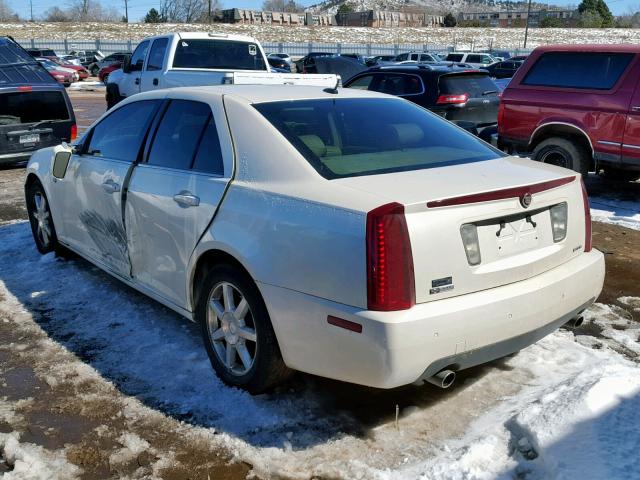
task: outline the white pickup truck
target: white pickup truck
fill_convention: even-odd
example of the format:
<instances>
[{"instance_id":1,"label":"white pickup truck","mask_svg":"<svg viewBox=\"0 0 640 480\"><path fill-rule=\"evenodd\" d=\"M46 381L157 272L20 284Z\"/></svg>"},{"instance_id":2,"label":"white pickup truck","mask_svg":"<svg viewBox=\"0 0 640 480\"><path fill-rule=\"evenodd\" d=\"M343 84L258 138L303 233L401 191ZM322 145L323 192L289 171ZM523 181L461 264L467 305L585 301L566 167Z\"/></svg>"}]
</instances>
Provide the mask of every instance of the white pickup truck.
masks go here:
<instances>
[{"instance_id":1,"label":"white pickup truck","mask_svg":"<svg viewBox=\"0 0 640 480\"><path fill-rule=\"evenodd\" d=\"M108 78L106 93L107 106L110 108L121 100L137 93L166 88L190 86L233 84L281 84L312 85L330 87L336 86L339 78L335 75L298 75L283 73L272 73L261 45L256 39L247 36L197 32L181 32L161 35L144 39L138 44L129 61L125 62L122 68L111 73Z\"/></svg>"}]
</instances>

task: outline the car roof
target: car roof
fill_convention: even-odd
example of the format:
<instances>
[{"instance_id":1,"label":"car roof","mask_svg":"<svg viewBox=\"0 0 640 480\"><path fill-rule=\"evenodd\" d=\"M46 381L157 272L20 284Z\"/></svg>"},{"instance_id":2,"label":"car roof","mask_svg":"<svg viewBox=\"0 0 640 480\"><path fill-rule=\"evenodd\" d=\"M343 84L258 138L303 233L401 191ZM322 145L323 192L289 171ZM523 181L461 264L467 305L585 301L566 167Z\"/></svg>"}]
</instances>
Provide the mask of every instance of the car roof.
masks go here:
<instances>
[{"instance_id":1,"label":"car roof","mask_svg":"<svg viewBox=\"0 0 640 480\"><path fill-rule=\"evenodd\" d=\"M170 33L144 38L143 40L151 40L156 38L169 37L175 37L186 40L191 39L214 39L234 41L244 41L253 43L257 43L257 41L254 37L243 35L231 34L212 32L172 32Z\"/></svg>"},{"instance_id":2,"label":"car roof","mask_svg":"<svg viewBox=\"0 0 640 480\"><path fill-rule=\"evenodd\" d=\"M535 51L540 52L593 52L628 53L640 53L640 45L626 44L588 44L566 45L554 44L556 45L547 45L535 48Z\"/></svg>"},{"instance_id":3,"label":"car roof","mask_svg":"<svg viewBox=\"0 0 640 480\"><path fill-rule=\"evenodd\" d=\"M181 98L191 98L206 101L208 97L232 96L248 104L253 104L270 102L318 99L370 98L398 98L381 93L356 89L344 88L338 88L337 94L327 92L325 87L317 86L285 85L222 85L216 86L181 87L140 93L129 98L140 100L146 99Z\"/></svg>"},{"instance_id":4,"label":"car roof","mask_svg":"<svg viewBox=\"0 0 640 480\"><path fill-rule=\"evenodd\" d=\"M378 72L383 71L404 73L408 72L421 73L435 72L440 73L461 73L465 72L474 73L484 73L477 69L466 67L461 67L454 65L433 63L433 64L392 65L378 66L372 67L365 72ZM364 72L360 72L359 75Z\"/></svg>"}]
</instances>

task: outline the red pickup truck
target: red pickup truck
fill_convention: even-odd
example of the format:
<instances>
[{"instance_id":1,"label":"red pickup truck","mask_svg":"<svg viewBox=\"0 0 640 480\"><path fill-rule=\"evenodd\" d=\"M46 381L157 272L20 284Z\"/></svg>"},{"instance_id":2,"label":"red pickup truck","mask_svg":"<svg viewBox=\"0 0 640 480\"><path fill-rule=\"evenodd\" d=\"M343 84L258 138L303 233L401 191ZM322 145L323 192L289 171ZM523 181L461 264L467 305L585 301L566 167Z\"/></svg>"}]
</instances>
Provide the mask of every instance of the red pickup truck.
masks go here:
<instances>
[{"instance_id":1,"label":"red pickup truck","mask_svg":"<svg viewBox=\"0 0 640 480\"><path fill-rule=\"evenodd\" d=\"M530 154L533 159L566 167L584 174L591 170L604 170L607 177L633 179L640 178L640 45L552 45L537 48L517 71L502 95L498 116L498 146L506 151Z\"/></svg>"}]
</instances>

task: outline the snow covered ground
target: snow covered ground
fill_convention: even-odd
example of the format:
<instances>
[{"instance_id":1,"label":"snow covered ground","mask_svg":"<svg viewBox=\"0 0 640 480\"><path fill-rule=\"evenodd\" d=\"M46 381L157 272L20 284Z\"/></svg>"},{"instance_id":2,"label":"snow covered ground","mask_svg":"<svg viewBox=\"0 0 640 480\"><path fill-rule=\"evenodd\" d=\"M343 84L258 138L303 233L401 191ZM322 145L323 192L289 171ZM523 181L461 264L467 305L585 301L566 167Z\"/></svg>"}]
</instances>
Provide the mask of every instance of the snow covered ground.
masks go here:
<instances>
[{"instance_id":1,"label":"snow covered ground","mask_svg":"<svg viewBox=\"0 0 640 480\"><path fill-rule=\"evenodd\" d=\"M31 348L29 332L47 335L37 345L38 363L33 367L41 380L51 386L70 381L79 400L91 400L81 387L90 378L127 397L127 415L153 415L180 420L178 436L193 436L252 465L258 478L441 479L640 479L640 368L634 353L640 352L638 324L631 325L623 309L597 303L587 312L586 319L604 332L597 338L561 330L512 357L461 373L455 388L445 391L429 386L382 392L301 375L276 393L254 397L223 385L211 370L195 326L80 260L64 260L36 254L27 222L0 225L0 314L24 336L11 347L17 350ZM0 433L0 452L15 468L2 479L74 478L79 471L66 464L64 449L49 450L21 441L16 432ZM117 439L122 448L111 456L114 463L125 462L148 447L148 440L131 432ZM17 424L15 404L0 395L0 423ZM626 296L619 301L630 309L640 308L640 298ZM158 462L171 462L170 454ZM33 474L36 465L43 476Z\"/></svg>"},{"instance_id":2,"label":"snow covered ground","mask_svg":"<svg viewBox=\"0 0 640 480\"><path fill-rule=\"evenodd\" d=\"M69 90L78 91L105 91L106 87L104 83L100 81L90 81L86 81L76 82L71 84L69 87Z\"/></svg>"},{"instance_id":3,"label":"snow covered ground","mask_svg":"<svg viewBox=\"0 0 640 480\"><path fill-rule=\"evenodd\" d=\"M68 39L71 49L74 41L101 39L105 43L103 47L109 48L108 41L138 41L145 37L173 31L211 31L251 35L263 42L282 42L377 43L388 44L417 43L434 45L487 46L492 43L494 47L517 48L522 46L524 38L524 28L418 28L412 27L392 28L342 27L299 27L264 25L218 24L156 24L134 23L129 24L83 23L37 23L26 22L22 23L0 23L0 32L12 36L18 40L33 39L52 40ZM527 47L531 48L540 45L555 43L639 43L640 29L590 29L568 28L534 28L529 30Z\"/></svg>"},{"instance_id":4,"label":"snow covered ground","mask_svg":"<svg viewBox=\"0 0 640 480\"><path fill-rule=\"evenodd\" d=\"M595 196L590 198L591 214L594 221L619 225L636 230L640 230L640 202L634 201L616 200L618 199Z\"/></svg>"}]
</instances>

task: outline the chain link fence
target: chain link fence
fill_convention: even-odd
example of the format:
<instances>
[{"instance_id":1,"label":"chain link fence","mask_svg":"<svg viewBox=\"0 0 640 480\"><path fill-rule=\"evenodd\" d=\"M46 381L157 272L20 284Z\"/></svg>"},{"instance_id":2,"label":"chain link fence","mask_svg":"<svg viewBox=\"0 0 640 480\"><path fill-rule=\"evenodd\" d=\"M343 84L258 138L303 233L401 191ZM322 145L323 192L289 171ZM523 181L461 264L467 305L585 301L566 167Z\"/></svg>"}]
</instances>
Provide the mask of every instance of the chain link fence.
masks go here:
<instances>
[{"instance_id":1,"label":"chain link fence","mask_svg":"<svg viewBox=\"0 0 640 480\"><path fill-rule=\"evenodd\" d=\"M454 50L453 46L429 44L405 43L406 44L344 43L284 42L265 42L261 44L267 53L273 52L286 53L292 56L303 56L311 52L346 53L362 54L366 56L385 55L396 55L409 51L427 51L437 53L446 53ZM99 50L106 55L117 52L132 52L138 42L129 40L125 41L104 41L99 39L82 41L74 40L16 39L25 48L49 48L59 53L68 53L72 51L93 50ZM513 55L521 55L531 53L530 49L513 48L513 49L506 48L499 51L507 50Z\"/></svg>"}]
</instances>

